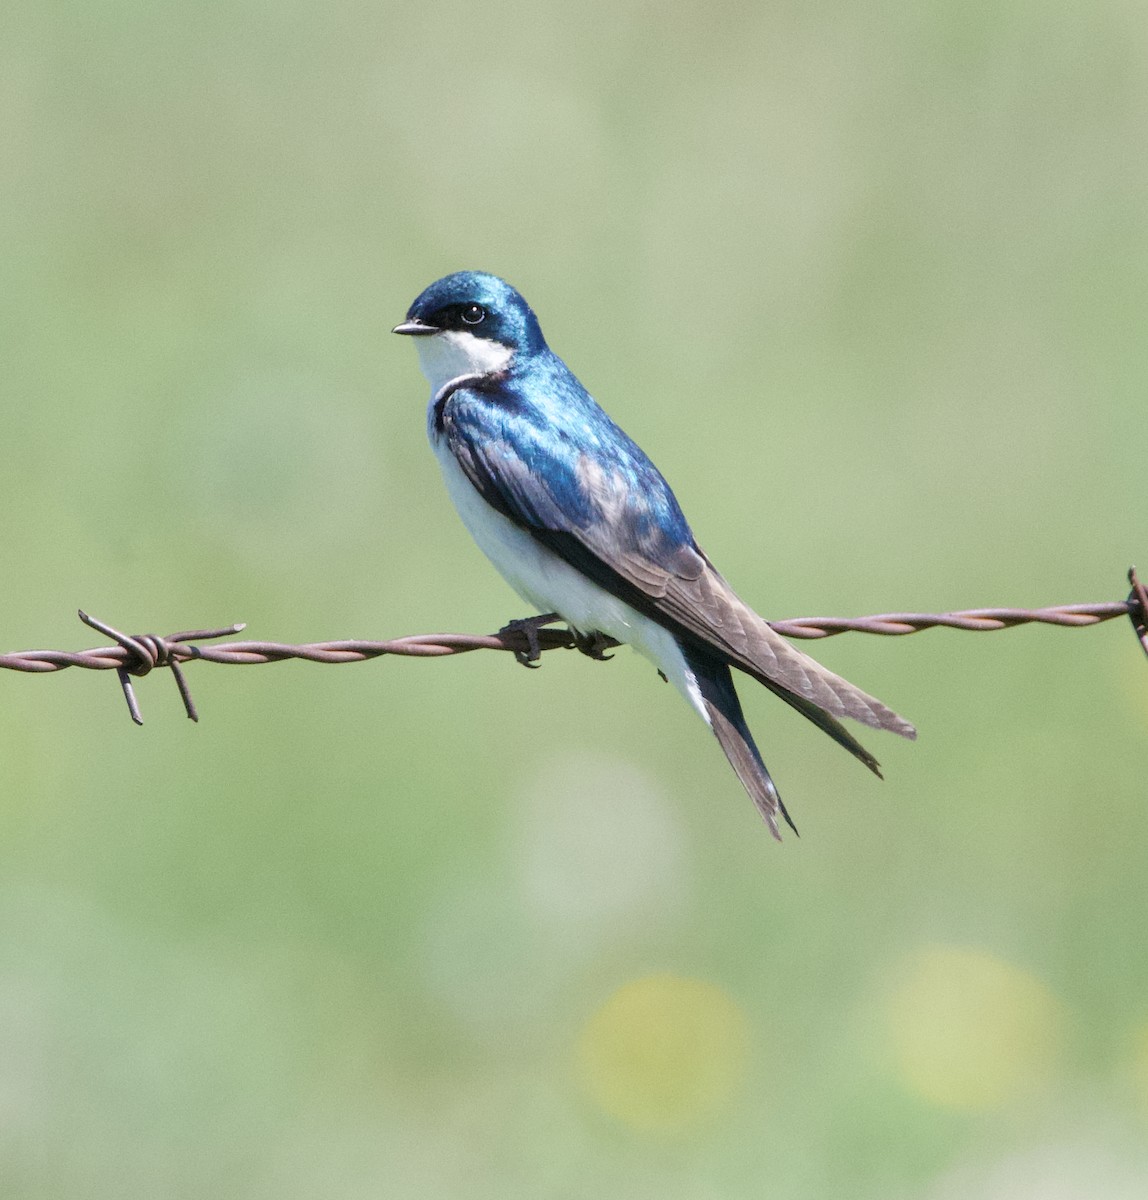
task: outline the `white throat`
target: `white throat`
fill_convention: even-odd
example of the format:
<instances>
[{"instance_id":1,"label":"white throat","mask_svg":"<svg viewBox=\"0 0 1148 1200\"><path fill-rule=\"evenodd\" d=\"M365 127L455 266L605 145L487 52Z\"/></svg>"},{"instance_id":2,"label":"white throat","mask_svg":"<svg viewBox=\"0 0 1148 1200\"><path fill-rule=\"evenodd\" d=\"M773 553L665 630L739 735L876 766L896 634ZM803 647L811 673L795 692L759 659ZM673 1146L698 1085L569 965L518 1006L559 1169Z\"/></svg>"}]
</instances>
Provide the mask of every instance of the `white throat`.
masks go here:
<instances>
[{"instance_id":1,"label":"white throat","mask_svg":"<svg viewBox=\"0 0 1148 1200\"><path fill-rule=\"evenodd\" d=\"M513 350L503 344L475 336L469 332L452 330L429 336L421 336L414 339L419 355L421 369L434 393L450 381L464 375L485 375L499 372L507 366L513 356Z\"/></svg>"}]
</instances>

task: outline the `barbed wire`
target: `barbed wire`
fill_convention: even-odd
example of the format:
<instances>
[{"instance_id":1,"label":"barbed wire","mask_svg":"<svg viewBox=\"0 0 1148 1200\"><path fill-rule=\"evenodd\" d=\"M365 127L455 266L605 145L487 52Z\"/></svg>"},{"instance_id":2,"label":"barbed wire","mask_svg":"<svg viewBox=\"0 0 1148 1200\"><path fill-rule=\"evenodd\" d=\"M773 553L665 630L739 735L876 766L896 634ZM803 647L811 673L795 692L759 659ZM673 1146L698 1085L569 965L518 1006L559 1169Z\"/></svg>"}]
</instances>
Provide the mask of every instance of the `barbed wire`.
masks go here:
<instances>
[{"instance_id":1,"label":"barbed wire","mask_svg":"<svg viewBox=\"0 0 1148 1200\"><path fill-rule=\"evenodd\" d=\"M78 614L83 623L107 636L115 644L81 651L29 650L0 655L0 668L30 673L52 673L72 667L116 671L133 721L143 724L131 680L161 667L171 670L189 719L199 720L180 664L195 661L237 665L263 664L293 659L329 664L359 662L383 656L446 657L483 649L511 652L524 665L533 666L544 651L573 648L598 660L609 657L602 652L620 644L607 637L584 638L568 630L547 627L562 619L555 613L513 621L493 635L423 634L382 641L346 640L295 645L263 641L244 641L213 645L198 644L242 633L245 624L160 635L128 635L80 610ZM1126 601L1050 606L1036 609L986 608L937 614L889 613L852 618L806 617L768 622L775 631L789 638L818 639L853 631L885 636L902 636L934 628L980 631L1000 630L1033 623L1064 627L1090 626L1121 617L1129 617L1144 652L1148 656L1148 592L1132 567L1127 574L1133 589Z\"/></svg>"}]
</instances>

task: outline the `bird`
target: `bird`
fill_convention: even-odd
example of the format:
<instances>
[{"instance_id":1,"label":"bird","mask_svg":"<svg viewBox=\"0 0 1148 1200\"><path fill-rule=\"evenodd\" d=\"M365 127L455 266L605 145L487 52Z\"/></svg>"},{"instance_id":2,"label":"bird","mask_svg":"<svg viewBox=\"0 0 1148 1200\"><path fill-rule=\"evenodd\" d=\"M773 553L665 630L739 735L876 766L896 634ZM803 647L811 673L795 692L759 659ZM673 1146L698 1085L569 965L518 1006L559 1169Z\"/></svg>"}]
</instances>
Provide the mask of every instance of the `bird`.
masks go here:
<instances>
[{"instance_id":1,"label":"bird","mask_svg":"<svg viewBox=\"0 0 1148 1200\"><path fill-rule=\"evenodd\" d=\"M430 389L426 430L451 499L472 538L518 595L548 620L562 619L586 648L605 638L631 646L655 665L709 727L773 836L780 841L779 816L797 832L747 725L733 678L733 669L754 679L802 714L880 777L880 765L840 721L846 718L914 740L916 729L893 710L795 648L734 592L698 544L670 485L638 445L610 418L546 341L535 313L520 293L501 278L484 272L458 271L435 281L419 294L393 332L413 339Z\"/></svg>"}]
</instances>

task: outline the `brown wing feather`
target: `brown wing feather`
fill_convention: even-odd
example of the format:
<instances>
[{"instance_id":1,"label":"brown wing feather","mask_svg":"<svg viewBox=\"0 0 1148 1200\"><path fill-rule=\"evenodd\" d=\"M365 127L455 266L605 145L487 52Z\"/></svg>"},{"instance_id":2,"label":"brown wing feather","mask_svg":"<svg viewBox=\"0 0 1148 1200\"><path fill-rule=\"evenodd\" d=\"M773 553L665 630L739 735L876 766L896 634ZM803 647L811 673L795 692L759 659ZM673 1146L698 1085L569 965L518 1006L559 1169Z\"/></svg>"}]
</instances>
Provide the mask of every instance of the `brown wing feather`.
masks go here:
<instances>
[{"instance_id":1,"label":"brown wing feather","mask_svg":"<svg viewBox=\"0 0 1148 1200\"><path fill-rule=\"evenodd\" d=\"M810 704L835 717L848 717L874 728L891 731L912 740L917 736L914 726L881 702L795 648L737 596L704 555L685 546L678 551L669 571L638 552L614 557L611 566L650 597L656 608L707 645L724 652L735 666L758 679L810 717Z\"/></svg>"}]
</instances>

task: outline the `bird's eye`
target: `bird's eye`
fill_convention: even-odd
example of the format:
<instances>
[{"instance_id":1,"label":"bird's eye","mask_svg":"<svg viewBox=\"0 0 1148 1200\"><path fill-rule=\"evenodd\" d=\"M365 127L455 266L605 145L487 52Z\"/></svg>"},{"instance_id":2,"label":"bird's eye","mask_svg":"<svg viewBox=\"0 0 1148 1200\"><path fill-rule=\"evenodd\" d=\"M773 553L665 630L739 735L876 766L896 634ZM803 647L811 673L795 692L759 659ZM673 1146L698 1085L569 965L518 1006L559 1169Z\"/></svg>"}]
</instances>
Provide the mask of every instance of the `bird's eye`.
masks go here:
<instances>
[{"instance_id":1,"label":"bird's eye","mask_svg":"<svg viewBox=\"0 0 1148 1200\"><path fill-rule=\"evenodd\" d=\"M476 325L482 322L486 316L486 310L481 306L476 303L470 303L463 306L461 313L462 320L467 324L472 325Z\"/></svg>"}]
</instances>

